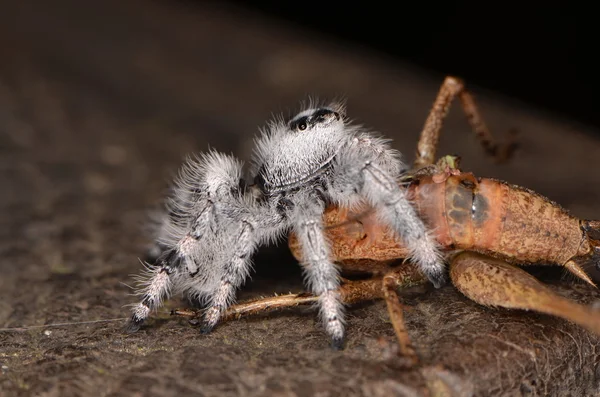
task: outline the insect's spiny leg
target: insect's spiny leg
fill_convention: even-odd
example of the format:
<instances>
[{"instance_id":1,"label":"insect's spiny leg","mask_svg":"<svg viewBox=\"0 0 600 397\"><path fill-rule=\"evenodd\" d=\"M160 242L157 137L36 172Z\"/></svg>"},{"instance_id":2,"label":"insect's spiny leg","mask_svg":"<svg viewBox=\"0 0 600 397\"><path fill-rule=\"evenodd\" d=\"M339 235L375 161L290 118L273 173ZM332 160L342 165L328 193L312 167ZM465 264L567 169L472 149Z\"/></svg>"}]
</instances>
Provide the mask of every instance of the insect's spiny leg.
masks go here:
<instances>
[{"instance_id":1,"label":"insect's spiny leg","mask_svg":"<svg viewBox=\"0 0 600 397\"><path fill-rule=\"evenodd\" d=\"M503 145L496 142L484 121L471 93L463 89L460 90L459 97L463 110L472 129L487 155L493 157L496 161L501 162L509 159L517 148L516 135L516 130L510 130L506 141Z\"/></svg>"},{"instance_id":2,"label":"insect's spiny leg","mask_svg":"<svg viewBox=\"0 0 600 397\"><path fill-rule=\"evenodd\" d=\"M423 127L417 147L416 158L414 164L415 168L420 168L429 165L434 164L436 152L438 145L443 122L447 115L452 101L458 93L463 90L463 83L458 79L451 77L447 77L444 81L440 89Z\"/></svg>"},{"instance_id":3,"label":"insect's spiny leg","mask_svg":"<svg viewBox=\"0 0 600 397\"><path fill-rule=\"evenodd\" d=\"M250 299L230 306L221 318L221 322L261 313L266 313L280 309L289 308L302 305L309 305L318 303L318 297L311 293L303 292L302 293L276 294L273 296ZM343 282L339 289L340 296L344 304L353 304L376 299L380 299L384 296L381 286L381 280L377 278L372 279L353 281L348 280ZM184 308L179 308L171 310L171 315L194 318L203 316L204 310Z\"/></svg>"},{"instance_id":4,"label":"insect's spiny leg","mask_svg":"<svg viewBox=\"0 0 600 397\"><path fill-rule=\"evenodd\" d=\"M470 124L482 146L488 155L495 157L498 162L510 158L517 146L514 137L516 131L511 131L507 141L503 146L497 143L486 125L473 97L465 88L462 80L448 75L442 84L432 107L423 127L417 147L416 158L414 164L415 169L434 164L441 131L444 120L447 116L451 103L457 96Z\"/></svg>"},{"instance_id":5,"label":"insect's spiny leg","mask_svg":"<svg viewBox=\"0 0 600 397\"><path fill-rule=\"evenodd\" d=\"M411 364L417 363L418 359L414 350L404 322L403 307L397 289L404 288L425 283L426 279L417 266L409 261L383 277L382 288L388 311L399 345L399 353L403 356L410 360Z\"/></svg>"},{"instance_id":6,"label":"insect's spiny leg","mask_svg":"<svg viewBox=\"0 0 600 397\"><path fill-rule=\"evenodd\" d=\"M565 262L564 268L572 274L594 287L597 288L596 284L594 283L590 277L581 266L577 264L574 260L569 260L566 264Z\"/></svg>"}]
</instances>

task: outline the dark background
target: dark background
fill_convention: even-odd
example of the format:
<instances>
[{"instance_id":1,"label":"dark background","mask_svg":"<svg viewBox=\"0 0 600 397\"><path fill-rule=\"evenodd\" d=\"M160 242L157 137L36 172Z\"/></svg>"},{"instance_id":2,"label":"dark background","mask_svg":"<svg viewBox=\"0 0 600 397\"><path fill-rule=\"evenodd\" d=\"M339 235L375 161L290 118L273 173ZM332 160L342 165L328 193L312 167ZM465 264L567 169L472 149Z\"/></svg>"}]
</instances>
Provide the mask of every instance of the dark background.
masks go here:
<instances>
[{"instance_id":1,"label":"dark background","mask_svg":"<svg viewBox=\"0 0 600 397\"><path fill-rule=\"evenodd\" d=\"M439 74L454 74L467 80L469 84L492 90L507 97L536 105L560 116L574 119L600 127L600 114L597 110L599 84L596 40L598 36L593 13L589 7L576 2L491 2L469 1L433 2L332 2L318 1L284 2L258 1L251 2L231 1L235 5L282 18L284 22L299 25L328 35L331 39L364 46ZM189 0L185 2L193 6L200 2Z\"/></svg>"}]
</instances>

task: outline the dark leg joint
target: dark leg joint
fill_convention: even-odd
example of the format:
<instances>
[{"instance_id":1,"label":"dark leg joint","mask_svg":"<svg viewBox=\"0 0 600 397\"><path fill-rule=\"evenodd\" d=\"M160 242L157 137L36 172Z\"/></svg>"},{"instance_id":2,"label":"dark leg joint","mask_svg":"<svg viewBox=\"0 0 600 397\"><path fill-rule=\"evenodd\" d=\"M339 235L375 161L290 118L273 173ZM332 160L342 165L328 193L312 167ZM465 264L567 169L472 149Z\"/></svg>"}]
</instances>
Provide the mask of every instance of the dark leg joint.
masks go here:
<instances>
[{"instance_id":1,"label":"dark leg joint","mask_svg":"<svg viewBox=\"0 0 600 397\"><path fill-rule=\"evenodd\" d=\"M200 332L202 335L206 335L212 332L215 326L216 325L205 323L200 327Z\"/></svg>"},{"instance_id":2,"label":"dark leg joint","mask_svg":"<svg viewBox=\"0 0 600 397\"><path fill-rule=\"evenodd\" d=\"M340 351L344 349L345 345L345 338L343 337L332 337L331 344L331 348L336 351Z\"/></svg>"},{"instance_id":3,"label":"dark leg joint","mask_svg":"<svg viewBox=\"0 0 600 397\"><path fill-rule=\"evenodd\" d=\"M432 275L428 277L430 281L436 289L438 289L442 287L446 284L446 278L444 273L440 273L438 274Z\"/></svg>"},{"instance_id":4,"label":"dark leg joint","mask_svg":"<svg viewBox=\"0 0 600 397\"><path fill-rule=\"evenodd\" d=\"M137 316L133 315L127 323L125 327L125 332L130 334L139 331L140 328L144 321L145 320L137 318Z\"/></svg>"},{"instance_id":5,"label":"dark leg joint","mask_svg":"<svg viewBox=\"0 0 600 397\"><path fill-rule=\"evenodd\" d=\"M175 249L170 249L172 250L167 251L161 255L159 259L157 260L157 264L164 268L160 271L165 271L169 274L171 274L174 268L178 267L180 265L182 258Z\"/></svg>"}]
</instances>

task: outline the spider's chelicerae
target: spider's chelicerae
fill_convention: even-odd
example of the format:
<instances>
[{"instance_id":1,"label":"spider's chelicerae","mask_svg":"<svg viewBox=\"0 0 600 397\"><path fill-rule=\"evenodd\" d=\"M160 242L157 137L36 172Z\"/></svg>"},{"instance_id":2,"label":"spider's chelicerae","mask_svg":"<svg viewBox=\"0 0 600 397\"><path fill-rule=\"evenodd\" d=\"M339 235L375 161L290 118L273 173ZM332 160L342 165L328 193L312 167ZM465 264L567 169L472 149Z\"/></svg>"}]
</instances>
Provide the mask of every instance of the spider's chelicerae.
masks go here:
<instances>
[{"instance_id":1,"label":"spider's chelicerae","mask_svg":"<svg viewBox=\"0 0 600 397\"><path fill-rule=\"evenodd\" d=\"M334 103L327 106L311 105L287 121L277 119L269 123L257 139L249 179L243 179L242 163L234 157L212 151L186 163L178 176L158 238L162 251L155 265L147 266L149 274L141 277L142 284L138 292L143 298L133 309L129 329L134 332L149 315L173 292L185 292L206 305L202 329L204 333L211 331L235 297L236 291L249 275L252 255L259 245L274 241L293 228L297 234L306 262L302 264L310 291L319 296L318 305L325 328L335 348L342 348L344 339L344 313L338 292L339 282L338 270L331 260L321 218L327 205L334 204L350 207L365 199L377 210L381 221L390 226L410 250L412 259L435 286L440 286L445 279L443 263L435 242L397 182L397 178L405 169L398 152L390 148L387 140L377 137L360 126L351 124L346 117L344 105Z\"/></svg>"}]
</instances>

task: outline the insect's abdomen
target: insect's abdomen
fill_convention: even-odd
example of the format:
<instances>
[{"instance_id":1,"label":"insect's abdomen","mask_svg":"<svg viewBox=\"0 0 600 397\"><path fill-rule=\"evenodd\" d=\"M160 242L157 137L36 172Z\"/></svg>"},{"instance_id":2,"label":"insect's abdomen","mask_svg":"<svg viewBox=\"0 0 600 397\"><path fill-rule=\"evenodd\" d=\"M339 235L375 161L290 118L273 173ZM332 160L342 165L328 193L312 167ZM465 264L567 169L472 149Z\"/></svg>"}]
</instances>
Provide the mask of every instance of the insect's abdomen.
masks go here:
<instances>
[{"instance_id":1,"label":"insect's abdomen","mask_svg":"<svg viewBox=\"0 0 600 397\"><path fill-rule=\"evenodd\" d=\"M557 204L529 190L492 179L476 178L471 174L462 174L455 176L451 176L444 182L436 183L426 178L417 186L413 187L415 202L421 215L435 231L438 241L447 248L471 250L516 261L532 263L542 262L564 263L577 254L582 237L578 219L571 216Z\"/></svg>"}]
</instances>

